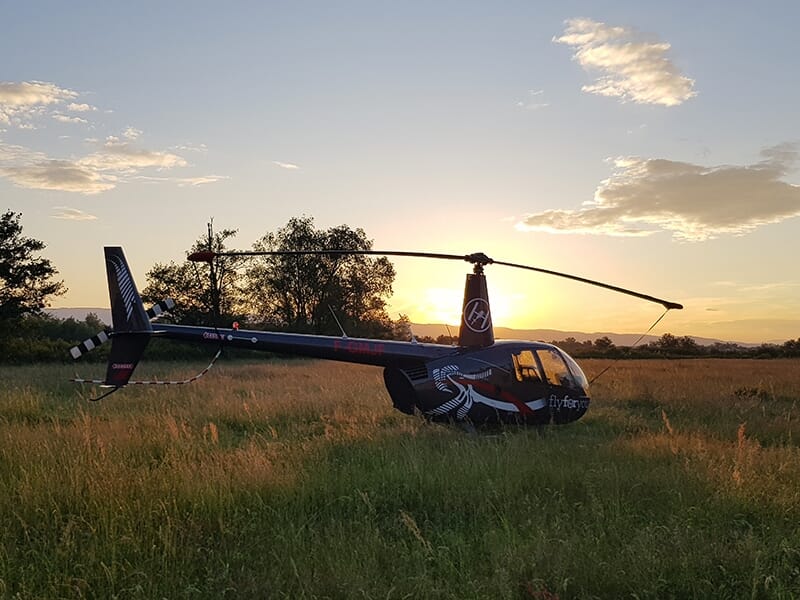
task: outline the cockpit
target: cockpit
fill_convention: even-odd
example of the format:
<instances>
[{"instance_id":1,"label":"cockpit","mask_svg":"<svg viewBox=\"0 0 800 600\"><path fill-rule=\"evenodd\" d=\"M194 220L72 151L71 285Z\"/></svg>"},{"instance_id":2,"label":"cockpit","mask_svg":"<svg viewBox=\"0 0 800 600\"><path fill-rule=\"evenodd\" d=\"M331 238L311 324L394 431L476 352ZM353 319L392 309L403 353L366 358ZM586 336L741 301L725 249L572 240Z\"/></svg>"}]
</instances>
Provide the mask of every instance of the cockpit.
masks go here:
<instances>
[{"instance_id":1,"label":"cockpit","mask_svg":"<svg viewBox=\"0 0 800 600\"><path fill-rule=\"evenodd\" d=\"M535 349L524 349L512 355L515 377L518 382L544 382L551 385L587 391L588 381L582 370L573 359L555 347L544 347Z\"/></svg>"}]
</instances>

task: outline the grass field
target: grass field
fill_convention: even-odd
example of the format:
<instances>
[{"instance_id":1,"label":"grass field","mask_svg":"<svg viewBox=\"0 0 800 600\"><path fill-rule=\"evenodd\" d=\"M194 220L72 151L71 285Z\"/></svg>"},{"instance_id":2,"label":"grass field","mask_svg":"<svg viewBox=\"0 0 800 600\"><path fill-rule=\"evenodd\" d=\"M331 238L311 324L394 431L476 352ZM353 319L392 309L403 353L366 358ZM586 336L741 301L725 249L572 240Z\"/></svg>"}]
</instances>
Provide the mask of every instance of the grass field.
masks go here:
<instances>
[{"instance_id":1,"label":"grass field","mask_svg":"<svg viewBox=\"0 0 800 600\"><path fill-rule=\"evenodd\" d=\"M85 400L92 393L67 382L74 370L60 366L0 368L0 598L489 598L800 598L800 361L702 360L620 362L594 385L591 411L577 424L539 429L507 428L473 436L393 411L379 369L335 363L275 360L268 363L221 365L192 386L126 389L96 404ZM165 378L192 375L203 364L149 370ZM607 363L582 361L590 378ZM103 367L82 366L82 377Z\"/></svg>"}]
</instances>

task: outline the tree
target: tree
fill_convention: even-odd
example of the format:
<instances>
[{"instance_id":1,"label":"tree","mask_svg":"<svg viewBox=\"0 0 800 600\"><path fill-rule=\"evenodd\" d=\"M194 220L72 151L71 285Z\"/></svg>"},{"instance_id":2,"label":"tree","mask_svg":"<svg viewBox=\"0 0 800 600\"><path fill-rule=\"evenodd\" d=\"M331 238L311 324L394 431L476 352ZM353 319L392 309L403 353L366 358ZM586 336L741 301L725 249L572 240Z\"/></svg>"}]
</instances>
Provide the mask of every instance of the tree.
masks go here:
<instances>
[{"instance_id":1,"label":"tree","mask_svg":"<svg viewBox=\"0 0 800 600\"><path fill-rule=\"evenodd\" d=\"M392 328L392 339L404 341L409 341L414 337L413 332L412 325L409 318L406 314L400 314L397 320L394 321Z\"/></svg>"},{"instance_id":2,"label":"tree","mask_svg":"<svg viewBox=\"0 0 800 600\"><path fill-rule=\"evenodd\" d=\"M602 338L597 338L594 342L594 348L602 353L607 353L611 351L615 348L615 345L611 339L607 336L600 337Z\"/></svg>"},{"instance_id":3,"label":"tree","mask_svg":"<svg viewBox=\"0 0 800 600\"><path fill-rule=\"evenodd\" d=\"M697 355L701 353L701 349L694 338L687 336L676 336L669 333L665 333L656 341L649 344L663 354L684 355Z\"/></svg>"},{"instance_id":4,"label":"tree","mask_svg":"<svg viewBox=\"0 0 800 600\"><path fill-rule=\"evenodd\" d=\"M144 302L154 303L171 297L175 302L176 306L168 312L175 322L189 325L208 324L216 317L224 321L234 320L242 314L241 295L239 287L240 276L237 269L241 263L240 257L216 257L209 263L184 262L177 264L172 261L168 264L157 263L146 274L147 284L141 295ZM217 252L227 252L226 241L236 236L237 230L226 229L217 233L213 232L212 222L208 224L208 233L201 236L187 252L187 256L195 251L210 250Z\"/></svg>"},{"instance_id":5,"label":"tree","mask_svg":"<svg viewBox=\"0 0 800 600\"><path fill-rule=\"evenodd\" d=\"M48 306L50 297L64 294L67 290L62 281L56 281L52 278L59 273L48 260L36 255L47 246L43 242L23 236L20 222L21 214L7 210L0 218L0 329L27 315L41 314L42 309Z\"/></svg>"},{"instance_id":6,"label":"tree","mask_svg":"<svg viewBox=\"0 0 800 600\"><path fill-rule=\"evenodd\" d=\"M333 334L340 333L338 321L349 336L392 337L394 326L386 311L386 300L391 294L395 273L393 265L384 257L375 258L370 256L321 254L293 256L260 256L256 264L247 270L248 287L247 291L248 305L257 320L267 325L293 331ZM276 232L266 234L253 246L256 251L372 250L372 243L362 229L352 229L345 224L325 230L316 230L312 217L295 217Z\"/></svg>"}]
</instances>

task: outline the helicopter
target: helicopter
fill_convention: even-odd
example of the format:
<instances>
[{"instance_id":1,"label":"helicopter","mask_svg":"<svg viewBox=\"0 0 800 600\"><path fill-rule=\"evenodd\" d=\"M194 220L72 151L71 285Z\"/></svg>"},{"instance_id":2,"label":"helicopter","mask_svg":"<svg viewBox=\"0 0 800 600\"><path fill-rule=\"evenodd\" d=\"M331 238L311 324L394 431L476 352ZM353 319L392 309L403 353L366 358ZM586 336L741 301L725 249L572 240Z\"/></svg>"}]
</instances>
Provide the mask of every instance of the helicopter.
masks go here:
<instances>
[{"instance_id":1,"label":"helicopter","mask_svg":"<svg viewBox=\"0 0 800 600\"><path fill-rule=\"evenodd\" d=\"M189 326L150 322L171 306L169 299L146 311L121 246L104 247L113 328L70 349L74 359L109 339L112 343L104 380L73 379L79 383L92 383L108 389L98 400L133 383L188 383L201 377L211 366L191 379L177 382L137 382L130 379L151 338L155 337L217 346L232 347L383 367L383 379L394 408L409 415L419 414L434 422L454 422L469 425L502 424L542 425L571 423L584 415L591 404L588 379L576 361L556 345L543 342L508 340L495 341L484 267L492 264L543 273L592 285L662 305L666 311L683 308L681 304L601 282L542 268L495 260L481 252L463 255L423 252L360 250L327 250L227 252L199 251L188 256L189 261L213 263L216 257L274 255L381 255L464 261L472 265L472 272L466 275L458 342L454 345L402 341L341 336L272 332L203 326Z\"/></svg>"}]
</instances>

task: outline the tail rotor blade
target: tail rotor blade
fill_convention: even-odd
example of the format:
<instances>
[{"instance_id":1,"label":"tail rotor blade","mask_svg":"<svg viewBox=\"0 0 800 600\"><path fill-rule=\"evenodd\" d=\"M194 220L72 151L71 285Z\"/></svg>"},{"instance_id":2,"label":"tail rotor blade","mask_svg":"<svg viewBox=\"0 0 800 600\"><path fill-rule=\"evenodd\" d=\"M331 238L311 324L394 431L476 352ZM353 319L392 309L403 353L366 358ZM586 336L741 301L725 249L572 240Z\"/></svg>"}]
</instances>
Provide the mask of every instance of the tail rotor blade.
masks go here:
<instances>
[{"instance_id":1,"label":"tail rotor blade","mask_svg":"<svg viewBox=\"0 0 800 600\"><path fill-rule=\"evenodd\" d=\"M146 312L148 319L151 321L159 316L163 313L168 311L175 307L175 303L173 299L168 298L157 303L150 308Z\"/></svg>"},{"instance_id":2,"label":"tail rotor blade","mask_svg":"<svg viewBox=\"0 0 800 600\"><path fill-rule=\"evenodd\" d=\"M81 356L93 350L107 341L110 337L111 329L107 330L104 330L78 344L70 349L70 353L73 359L77 359Z\"/></svg>"},{"instance_id":3,"label":"tail rotor blade","mask_svg":"<svg viewBox=\"0 0 800 600\"><path fill-rule=\"evenodd\" d=\"M105 329L70 349L70 353L73 359L77 359L108 341L113 333L112 329ZM151 321L170 309L174 308L175 302L170 297L159 302L146 310L147 317Z\"/></svg>"}]
</instances>

